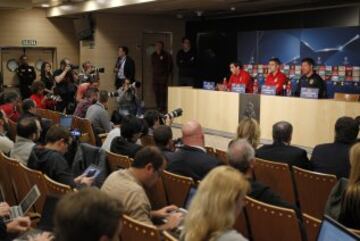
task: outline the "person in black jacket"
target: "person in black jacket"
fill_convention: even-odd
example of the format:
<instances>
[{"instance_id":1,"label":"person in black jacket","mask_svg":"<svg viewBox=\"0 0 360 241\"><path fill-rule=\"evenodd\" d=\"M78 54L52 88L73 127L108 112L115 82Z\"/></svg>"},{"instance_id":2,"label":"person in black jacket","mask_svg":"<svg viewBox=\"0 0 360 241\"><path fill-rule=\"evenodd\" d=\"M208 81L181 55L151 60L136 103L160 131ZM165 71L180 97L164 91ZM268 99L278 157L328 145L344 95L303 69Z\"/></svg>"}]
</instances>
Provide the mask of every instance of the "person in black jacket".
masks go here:
<instances>
[{"instance_id":1,"label":"person in black jacket","mask_svg":"<svg viewBox=\"0 0 360 241\"><path fill-rule=\"evenodd\" d=\"M118 48L118 57L115 66L114 72L116 75L115 79L115 83L116 89L119 89L123 84L125 80L126 79L130 79L131 83L135 81L135 63L133 59L128 56L129 51L128 47L124 46L122 46Z\"/></svg>"},{"instance_id":2,"label":"person in black jacket","mask_svg":"<svg viewBox=\"0 0 360 241\"><path fill-rule=\"evenodd\" d=\"M31 93L31 92L30 88L33 82L36 78L36 74L35 69L34 67L29 65L27 56L25 54L20 57L20 64L16 72L18 76L19 80L19 86L22 98L25 99L30 97Z\"/></svg>"},{"instance_id":3,"label":"person in black jacket","mask_svg":"<svg viewBox=\"0 0 360 241\"><path fill-rule=\"evenodd\" d=\"M196 56L195 52L191 47L191 43L189 39L185 37L182 40L182 49L178 51L176 58L176 62L178 66L179 72L179 85L184 86L193 86L194 84L195 75L196 69Z\"/></svg>"},{"instance_id":4,"label":"person in black jacket","mask_svg":"<svg viewBox=\"0 0 360 241\"><path fill-rule=\"evenodd\" d=\"M229 165L238 170L246 176L249 181L251 186L251 190L249 194L250 197L262 202L273 205L297 210L298 209L294 206L281 199L279 195L275 193L267 186L257 181L253 177L253 173L255 157L255 152L252 146L244 139L238 139L230 144L228 152L228 157Z\"/></svg>"},{"instance_id":5,"label":"person in black jacket","mask_svg":"<svg viewBox=\"0 0 360 241\"><path fill-rule=\"evenodd\" d=\"M65 152L66 153L71 142L71 138L69 132L61 126L55 125L48 130L46 137L46 145L43 147L35 147L32 152L29 159L28 163L28 167L34 169L41 171L45 174L52 179L56 181L70 186L75 187L79 185L84 185L89 186L93 183L94 179L91 177L84 176L82 175L78 177L74 178L70 168L67 161L64 157Z\"/></svg>"},{"instance_id":6,"label":"person in black jacket","mask_svg":"<svg viewBox=\"0 0 360 241\"><path fill-rule=\"evenodd\" d=\"M170 127L166 125L162 125L160 126L154 130L153 134L153 138L156 146L160 149L162 153L165 157L168 162L174 159L175 152L174 151L174 144L172 139L173 137L172 131L171 127Z\"/></svg>"},{"instance_id":7,"label":"person in black jacket","mask_svg":"<svg viewBox=\"0 0 360 241\"><path fill-rule=\"evenodd\" d=\"M189 177L193 178L196 181L201 180L205 177L208 172L220 164L218 160L212 156L206 153L204 146L205 143L204 138L204 134L201 126L198 122L194 121L189 121L183 125L182 132L182 138L184 146L177 150L169 161L167 169L170 172Z\"/></svg>"},{"instance_id":8,"label":"person in black jacket","mask_svg":"<svg viewBox=\"0 0 360 241\"><path fill-rule=\"evenodd\" d=\"M121 136L115 137L111 143L110 147L110 151L119 154L127 156L131 158L134 158L136 154L143 146L136 144L137 140L141 137L143 126L143 122L135 116L129 115L122 120L120 130Z\"/></svg>"},{"instance_id":9,"label":"person in black jacket","mask_svg":"<svg viewBox=\"0 0 360 241\"><path fill-rule=\"evenodd\" d=\"M343 177L348 178L350 169L349 152L350 148L356 141L359 131L359 126L358 122L354 119L350 117L341 117L336 121L335 128L335 141L332 143L323 144L315 146L314 151L313 149L311 160L314 171L336 175L339 178Z\"/></svg>"},{"instance_id":10,"label":"person in black jacket","mask_svg":"<svg viewBox=\"0 0 360 241\"><path fill-rule=\"evenodd\" d=\"M305 150L291 145L292 134L293 132L293 128L291 124L285 121L281 121L273 125L273 144L269 145L265 145L259 148L256 152L256 157L266 160L287 163L290 167L295 166L306 169L310 169L310 163Z\"/></svg>"}]
</instances>

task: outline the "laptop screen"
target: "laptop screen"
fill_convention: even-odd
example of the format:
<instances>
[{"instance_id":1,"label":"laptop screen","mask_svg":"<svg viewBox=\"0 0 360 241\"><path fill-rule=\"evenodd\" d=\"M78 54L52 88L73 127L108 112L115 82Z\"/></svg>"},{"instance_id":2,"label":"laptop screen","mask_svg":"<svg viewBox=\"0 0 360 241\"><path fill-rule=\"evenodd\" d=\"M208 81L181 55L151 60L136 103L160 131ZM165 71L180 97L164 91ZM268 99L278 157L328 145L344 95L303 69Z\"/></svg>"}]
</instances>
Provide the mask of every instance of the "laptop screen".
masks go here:
<instances>
[{"instance_id":1,"label":"laptop screen","mask_svg":"<svg viewBox=\"0 0 360 241\"><path fill-rule=\"evenodd\" d=\"M322 222L320 230L317 241L359 241L360 239L359 237L352 233L343 226L338 223L330 218L326 216L325 216L323 221Z\"/></svg>"},{"instance_id":2,"label":"laptop screen","mask_svg":"<svg viewBox=\"0 0 360 241\"><path fill-rule=\"evenodd\" d=\"M64 127L66 129L70 130L72 125L72 116L62 116L60 119L60 126Z\"/></svg>"},{"instance_id":3,"label":"laptop screen","mask_svg":"<svg viewBox=\"0 0 360 241\"><path fill-rule=\"evenodd\" d=\"M23 214L26 214L34 204L40 196L41 195L39 190L36 184L32 188L24 198L21 202L20 205L21 209L23 212Z\"/></svg>"}]
</instances>

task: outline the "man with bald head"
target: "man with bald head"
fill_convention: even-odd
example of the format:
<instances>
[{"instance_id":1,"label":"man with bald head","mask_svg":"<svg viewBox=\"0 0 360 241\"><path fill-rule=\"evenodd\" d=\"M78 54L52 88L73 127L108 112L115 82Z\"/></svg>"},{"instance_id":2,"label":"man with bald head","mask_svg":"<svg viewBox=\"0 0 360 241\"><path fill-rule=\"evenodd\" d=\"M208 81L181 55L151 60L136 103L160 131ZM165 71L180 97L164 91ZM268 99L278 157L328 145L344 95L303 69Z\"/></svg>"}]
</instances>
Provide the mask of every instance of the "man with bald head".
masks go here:
<instances>
[{"instance_id":1,"label":"man with bald head","mask_svg":"<svg viewBox=\"0 0 360 241\"><path fill-rule=\"evenodd\" d=\"M311 167L307 154L306 150L291 145L293 129L292 125L288 122L284 121L281 121L274 124L272 133L273 137L273 144L269 145L264 145L256 151L256 157L259 158L271 161L276 161L284 163L287 163L290 167L295 166L306 169L310 169Z\"/></svg>"},{"instance_id":2,"label":"man with bald head","mask_svg":"<svg viewBox=\"0 0 360 241\"><path fill-rule=\"evenodd\" d=\"M201 125L196 121L189 121L183 125L182 132L182 138L184 146L180 147L174 154L171 160L169 160L167 170L173 173L193 178L195 181L203 179L209 171L220 164L218 160L212 156L207 154L205 147L204 134Z\"/></svg>"}]
</instances>

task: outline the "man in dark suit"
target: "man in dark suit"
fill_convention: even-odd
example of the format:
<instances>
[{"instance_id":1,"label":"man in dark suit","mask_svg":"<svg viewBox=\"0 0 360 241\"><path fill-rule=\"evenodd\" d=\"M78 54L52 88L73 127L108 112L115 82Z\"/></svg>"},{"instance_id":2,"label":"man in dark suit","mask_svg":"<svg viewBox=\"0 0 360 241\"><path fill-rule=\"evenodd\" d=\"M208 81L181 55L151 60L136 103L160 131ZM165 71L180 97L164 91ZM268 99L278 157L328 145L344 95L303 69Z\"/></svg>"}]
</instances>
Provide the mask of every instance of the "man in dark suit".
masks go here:
<instances>
[{"instance_id":1,"label":"man in dark suit","mask_svg":"<svg viewBox=\"0 0 360 241\"><path fill-rule=\"evenodd\" d=\"M141 120L134 116L130 115L128 115L122 120L120 130L121 136L115 137L111 143L110 147L110 151L118 154L127 156L131 158L134 158L136 154L142 147L141 145L136 144L137 141L141 135L142 128L143 128Z\"/></svg>"},{"instance_id":2,"label":"man in dark suit","mask_svg":"<svg viewBox=\"0 0 360 241\"><path fill-rule=\"evenodd\" d=\"M291 124L285 121L281 121L273 125L273 144L269 145L265 145L259 148L256 152L256 157L266 160L272 161L276 161L289 164L290 167L295 166L306 169L310 169L310 163L305 150L291 145L291 143L293 128Z\"/></svg>"},{"instance_id":3,"label":"man in dark suit","mask_svg":"<svg viewBox=\"0 0 360 241\"><path fill-rule=\"evenodd\" d=\"M167 169L170 172L185 176L191 177L196 181L203 179L210 170L219 165L220 162L215 158L206 153L204 146L204 134L201 126L198 122L194 121L189 121L183 125L182 132L182 137L184 146L178 149L174 154L169 162Z\"/></svg>"},{"instance_id":4,"label":"man in dark suit","mask_svg":"<svg viewBox=\"0 0 360 241\"><path fill-rule=\"evenodd\" d=\"M126 78L133 82L135 81L135 63L133 59L128 56L129 51L128 47L124 46L120 46L118 50L118 59L117 59L114 71L116 75L115 79L115 83L116 89L119 89L123 84Z\"/></svg>"},{"instance_id":5,"label":"man in dark suit","mask_svg":"<svg viewBox=\"0 0 360 241\"><path fill-rule=\"evenodd\" d=\"M349 151L351 147L356 141L359 131L359 126L358 122L354 119L350 117L342 117L337 120L335 127L335 142L333 143L322 144L315 147L312 154L311 161L313 166L313 170L319 172L333 174L339 178L343 177L348 178L350 170Z\"/></svg>"},{"instance_id":6,"label":"man in dark suit","mask_svg":"<svg viewBox=\"0 0 360 241\"><path fill-rule=\"evenodd\" d=\"M241 172L249 181L251 186L251 190L249 194L250 197L262 202L277 206L294 209L298 211L295 206L292 205L281 199L279 195L275 193L267 186L253 179L253 173L255 157L255 152L252 146L244 139L240 139L231 143L229 147L228 153L228 157L229 165Z\"/></svg>"},{"instance_id":7,"label":"man in dark suit","mask_svg":"<svg viewBox=\"0 0 360 241\"><path fill-rule=\"evenodd\" d=\"M174 145L172 140L173 136L172 131L170 126L164 125L162 125L158 127L153 131L153 137L155 144L161 151L164 156L168 162L174 159L174 153L175 155L174 149Z\"/></svg>"}]
</instances>

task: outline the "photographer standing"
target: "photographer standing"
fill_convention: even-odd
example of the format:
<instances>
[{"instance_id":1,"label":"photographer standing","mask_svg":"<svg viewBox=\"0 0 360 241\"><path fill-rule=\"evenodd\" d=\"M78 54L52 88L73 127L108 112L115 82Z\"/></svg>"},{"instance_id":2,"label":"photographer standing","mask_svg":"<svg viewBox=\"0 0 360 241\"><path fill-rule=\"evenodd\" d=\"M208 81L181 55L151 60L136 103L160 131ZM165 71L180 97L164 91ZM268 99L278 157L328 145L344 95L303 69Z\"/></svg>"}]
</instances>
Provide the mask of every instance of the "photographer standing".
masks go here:
<instances>
[{"instance_id":1,"label":"photographer standing","mask_svg":"<svg viewBox=\"0 0 360 241\"><path fill-rule=\"evenodd\" d=\"M128 56L129 49L125 46L122 46L118 48L118 58L115 66L114 71L116 75L115 79L115 83L116 89L119 89L123 84L126 78L133 82L135 81L135 64L133 59Z\"/></svg>"},{"instance_id":2,"label":"photographer standing","mask_svg":"<svg viewBox=\"0 0 360 241\"><path fill-rule=\"evenodd\" d=\"M66 114L70 114L74 111L75 107L75 97L76 89L75 82L79 79L74 69L79 67L71 65L69 60L65 58L65 59L61 60L60 64L60 68L54 72L54 76L56 84L55 88L54 93L60 95L62 101L57 103L57 111L63 112L66 107Z\"/></svg>"},{"instance_id":3,"label":"photographer standing","mask_svg":"<svg viewBox=\"0 0 360 241\"><path fill-rule=\"evenodd\" d=\"M125 79L123 86L117 90L118 94L117 100L119 104L119 111L120 115L125 116L130 114L136 116L138 109L140 105L140 101L137 95L137 91L136 87L137 81L132 84L131 84L129 79Z\"/></svg>"}]
</instances>

